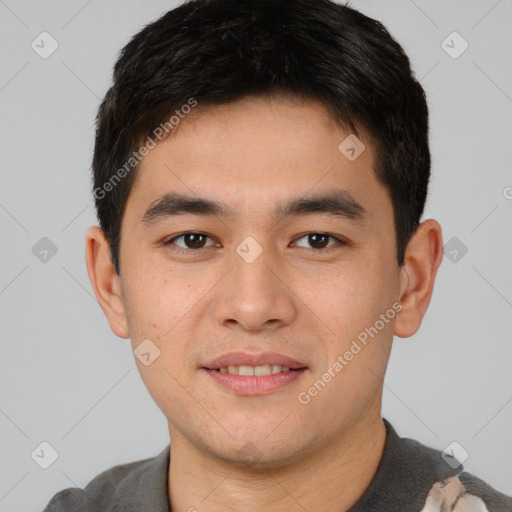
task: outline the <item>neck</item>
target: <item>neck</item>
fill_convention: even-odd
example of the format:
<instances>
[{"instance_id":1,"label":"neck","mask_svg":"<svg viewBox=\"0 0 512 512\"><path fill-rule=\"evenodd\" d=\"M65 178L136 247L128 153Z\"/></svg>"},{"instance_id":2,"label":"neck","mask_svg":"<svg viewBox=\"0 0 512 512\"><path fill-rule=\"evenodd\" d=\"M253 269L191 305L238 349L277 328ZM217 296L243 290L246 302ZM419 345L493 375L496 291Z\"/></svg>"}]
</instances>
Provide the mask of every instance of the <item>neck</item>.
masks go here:
<instances>
[{"instance_id":1,"label":"neck","mask_svg":"<svg viewBox=\"0 0 512 512\"><path fill-rule=\"evenodd\" d=\"M372 481L382 456L386 437L385 425L382 421L379 413L362 418L337 438L312 455L285 466L268 469L253 469L236 466L204 452L192 444L178 431L170 427L172 447L171 451L168 486L172 512L227 512L244 510L248 512L273 511L284 512L302 510L314 510L318 512L346 511L357 502Z\"/></svg>"}]
</instances>

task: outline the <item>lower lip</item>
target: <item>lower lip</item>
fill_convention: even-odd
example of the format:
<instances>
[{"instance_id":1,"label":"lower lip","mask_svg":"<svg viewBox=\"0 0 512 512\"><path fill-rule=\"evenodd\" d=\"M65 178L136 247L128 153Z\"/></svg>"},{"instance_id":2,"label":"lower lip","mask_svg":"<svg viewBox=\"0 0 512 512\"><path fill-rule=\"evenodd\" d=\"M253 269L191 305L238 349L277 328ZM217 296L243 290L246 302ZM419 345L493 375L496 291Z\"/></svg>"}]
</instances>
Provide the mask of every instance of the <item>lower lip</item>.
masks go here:
<instances>
[{"instance_id":1,"label":"lower lip","mask_svg":"<svg viewBox=\"0 0 512 512\"><path fill-rule=\"evenodd\" d=\"M216 383L242 396L256 396L269 394L291 383L299 378L305 372L306 368L262 376L245 376L235 375L214 370L203 369Z\"/></svg>"}]
</instances>

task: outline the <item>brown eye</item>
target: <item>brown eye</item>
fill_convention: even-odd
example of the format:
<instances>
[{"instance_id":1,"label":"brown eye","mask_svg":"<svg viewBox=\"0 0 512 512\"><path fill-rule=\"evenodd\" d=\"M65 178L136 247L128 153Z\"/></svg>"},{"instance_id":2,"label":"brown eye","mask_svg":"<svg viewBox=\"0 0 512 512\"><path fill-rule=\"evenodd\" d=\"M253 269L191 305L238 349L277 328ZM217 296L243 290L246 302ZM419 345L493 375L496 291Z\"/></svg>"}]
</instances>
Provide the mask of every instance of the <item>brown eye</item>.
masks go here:
<instances>
[{"instance_id":1,"label":"brown eye","mask_svg":"<svg viewBox=\"0 0 512 512\"><path fill-rule=\"evenodd\" d=\"M330 237L328 235L320 234L312 234L308 235L308 242L315 248L325 248L328 243L328 241Z\"/></svg>"},{"instance_id":2,"label":"brown eye","mask_svg":"<svg viewBox=\"0 0 512 512\"><path fill-rule=\"evenodd\" d=\"M307 248L318 249L328 249L336 245L346 245L345 241L335 236L324 233L309 233L299 238L294 244L295 246L308 247L298 243L300 240L304 240L311 246ZM328 245L330 239L334 240L335 244Z\"/></svg>"},{"instance_id":3,"label":"brown eye","mask_svg":"<svg viewBox=\"0 0 512 512\"><path fill-rule=\"evenodd\" d=\"M165 242L165 245L175 245L180 248L185 249L196 250L205 248L215 244L206 245L207 240L211 238L203 233L189 232L188 233L184 233L174 237ZM181 244L176 242L181 239Z\"/></svg>"},{"instance_id":4,"label":"brown eye","mask_svg":"<svg viewBox=\"0 0 512 512\"><path fill-rule=\"evenodd\" d=\"M191 234L187 234L183 237L185 244L188 248L195 249L202 248L204 245L207 237L201 234L195 233L189 233Z\"/></svg>"}]
</instances>

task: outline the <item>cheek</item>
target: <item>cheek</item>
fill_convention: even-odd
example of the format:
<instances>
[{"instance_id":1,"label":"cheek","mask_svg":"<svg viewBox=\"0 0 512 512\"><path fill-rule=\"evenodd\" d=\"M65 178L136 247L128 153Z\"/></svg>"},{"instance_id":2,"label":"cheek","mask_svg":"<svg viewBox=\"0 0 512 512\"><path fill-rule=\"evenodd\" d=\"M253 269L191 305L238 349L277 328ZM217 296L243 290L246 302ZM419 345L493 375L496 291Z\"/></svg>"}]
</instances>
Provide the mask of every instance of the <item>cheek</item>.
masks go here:
<instances>
[{"instance_id":1,"label":"cheek","mask_svg":"<svg viewBox=\"0 0 512 512\"><path fill-rule=\"evenodd\" d=\"M189 414L190 409L192 405L189 401L189 395L183 392L183 385L179 383L184 382L183 377L179 372L181 368L174 362L169 362L163 351L160 356L152 362L150 366L145 366L137 360L137 365L142 379L147 390L156 404L162 411L166 417L172 417L172 411L180 411L182 419Z\"/></svg>"},{"instance_id":2,"label":"cheek","mask_svg":"<svg viewBox=\"0 0 512 512\"><path fill-rule=\"evenodd\" d=\"M190 344L197 338L194 331L199 326L193 319L205 314L204 309L208 303L204 299L214 283L203 277L191 276L189 272L173 272L168 268L137 265L137 272L127 272L124 296L127 317L133 349L137 357L137 347L148 340L157 348L152 349L159 355L150 366L145 366L142 361L136 360L141 375L152 395L159 404L160 388L168 389L164 396L172 396L171 390L176 387L176 381L183 382L189 372L194 369Z\"/></svg>"},{"instance_id":3,"label":"cheek","mask_svg":"<svg viewBox=\"0 0 512 512\"><path fill-rule=\"evenodd\" d=\"M171 272L169 268L149 267L138 266L138 272L127 273L124 300L131 337L139 339L150 338L157 342L163 342L173 334L183 320L193 309L201 306L201 299L208 292L208 283L203 280L194 279L183 273Z\"/></svg>"},{"instance_id":4,"label":"cheek","mask_svg":"<svg viewBox=\"0 0 512 512\"><path fill-rule=\"evenodd\" d=\"M317 287L315 292L308 296L311 306L318 314L333 330L340 334L351 332L351 328L361 328L378 308L378 303L380 299L381 287L378 281L380 273L373 270L367 265L353 265L349 268L337 271L330 279L324 281L323 285Z\"/></svg>"},{"instance_id":5,"label":"cheek","mask_svg":"<svg viewBox=\"0 0 512 512\"><path fill-rule=\"evenodd\" d=\"M374 257L351 266L350 270L340 270L323 286L308 298L309 303L328 330L329 334L327 338L332 340L329 347L330 360L345 352L353 341L358 339L363 341L376 339L384 341L392 338L394 320L396 313L392 307L398 295L398 281L392 267L388 266L381 258Z\"/></svg>"}]
</instances>

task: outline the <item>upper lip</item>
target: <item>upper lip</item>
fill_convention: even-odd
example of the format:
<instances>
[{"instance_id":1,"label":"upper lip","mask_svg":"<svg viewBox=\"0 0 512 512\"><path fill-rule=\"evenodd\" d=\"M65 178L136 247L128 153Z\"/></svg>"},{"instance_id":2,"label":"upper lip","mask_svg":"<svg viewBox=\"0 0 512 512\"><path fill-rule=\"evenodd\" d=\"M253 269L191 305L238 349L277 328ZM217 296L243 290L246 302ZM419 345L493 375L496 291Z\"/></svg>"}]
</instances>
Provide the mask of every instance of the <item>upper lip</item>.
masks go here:
<instances>
[{"instance_id":1,"label":"upper lip","mask_svg":"<svg viewBox=\"0 0 512 512\"><path fill-rule=\"evenodd\" d=\"M288 356L274 352L267 352L254 354L239 351L226 353L208 362L201 367L214 370L224 367L233 366L240 366L244 365L251 366L278 365L292 369L298 369L305 368L306 365Z\"/></svg>"}]
</instances>

